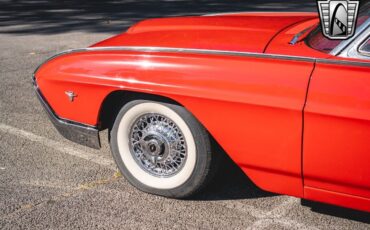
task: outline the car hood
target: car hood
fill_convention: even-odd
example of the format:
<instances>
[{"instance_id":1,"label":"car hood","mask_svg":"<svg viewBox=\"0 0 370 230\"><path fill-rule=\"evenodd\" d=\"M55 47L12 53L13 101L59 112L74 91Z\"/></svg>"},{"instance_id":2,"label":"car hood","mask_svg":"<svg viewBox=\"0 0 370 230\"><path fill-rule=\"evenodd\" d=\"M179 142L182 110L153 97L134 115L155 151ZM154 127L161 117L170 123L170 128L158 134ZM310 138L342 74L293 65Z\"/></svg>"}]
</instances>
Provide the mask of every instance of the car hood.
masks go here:
<instances>
[{"instance_id":1,"label":"car hood","mask_svg":"<svg viewBox=\"0 0 370 230\"><path fill-rule=\"evenodd\" d=\"M93 45L93 47L110 46L143 46L162 47L203 49L252 52L263 52L271 39L285 28L293 24L301 22L317 17L317 13L238 13L236 14L229 14L209 16L182 17L155 19L144 20L133 26L126 32Z\"/></svg>"}]
</instances>

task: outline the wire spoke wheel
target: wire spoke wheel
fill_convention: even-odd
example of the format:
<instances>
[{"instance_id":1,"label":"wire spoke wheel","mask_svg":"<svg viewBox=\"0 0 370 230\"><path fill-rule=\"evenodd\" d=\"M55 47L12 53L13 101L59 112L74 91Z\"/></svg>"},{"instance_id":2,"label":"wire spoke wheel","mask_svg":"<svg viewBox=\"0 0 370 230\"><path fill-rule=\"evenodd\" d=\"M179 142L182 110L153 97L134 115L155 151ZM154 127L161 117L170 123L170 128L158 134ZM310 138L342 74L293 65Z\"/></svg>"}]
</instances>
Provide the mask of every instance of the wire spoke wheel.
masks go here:
<instances>
[{"instance_id":1,"label":"wire spoke wheel","mask_svg":"<svg viewBox=\"0 0 370 230\"><path fill-rule=\"evenodd\" d=\"M194 116L183 107L178 105L168 103L144 100L134 100L124 105L117 116L113 127L111 131L111 144L112 154L119 169L126 179L133 185L139 189L146 192L158 195L175 198L184 198L196 193L209 183L214 174L218 165L216 159L211 153L211 147L209 137L207 132Z\"/></svg>"},{"instance_id":2,"label":"wire spoke wheel","mask_svg":"<svg viewBox=\"0 0 370 230\"><path fill-rule=\"evenodd\" d=\"M130 131L130 151L136 161L142 169L155 176L160 177L168 177L173 175L180 171L186 160L187 154L186 140L179 127L170 119L166 116L154 113L148 113L140 116L134 121Z\"/></svg>"}]
</instances>

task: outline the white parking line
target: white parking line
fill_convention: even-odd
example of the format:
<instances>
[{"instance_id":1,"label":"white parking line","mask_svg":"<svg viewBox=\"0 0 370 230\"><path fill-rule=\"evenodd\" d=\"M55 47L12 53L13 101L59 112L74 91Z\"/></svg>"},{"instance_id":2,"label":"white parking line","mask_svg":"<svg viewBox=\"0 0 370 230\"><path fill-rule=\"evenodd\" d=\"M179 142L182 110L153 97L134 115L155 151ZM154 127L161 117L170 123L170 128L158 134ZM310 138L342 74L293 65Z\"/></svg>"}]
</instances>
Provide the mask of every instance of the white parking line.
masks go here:
<instances>
[{"instance_id":1,"label":"white parking line","mask_svg":"<svg viewBox=\"0 0 370 230\"><path fill-rule=\"evenodd\" d=\"M276 206L271 211L262 210L252 205L245 204L237 201L231 203L225 201L217 202L217 204L221 204L223 206L246 214L256 218L255 222L246 229L251 230L270 229L270 226L274 224L287 228L292 229L308 229L317 230L317 228L311 227L286 217L287 214L299 200L299 199L292 197L286 197L282 203Z\"/></svg>"},{"instance_id":2,"label":"white parking line","mask_svg":"<svg viewBox=\"0 0 370 230\"><path fill-rule=\"evenodd\" d=\"M262 210L259 209L252 205L247 204L237 201L231 202L231 203L228 201L216 201L215 200L216 204L221 205L232 210L241 212L242 213L249 215L256 218L256 219L260 219L265 218L265 215L266 211Z\"/></svg>"},{"instance_id":3,"label":"white parking line","mask_svg":"<svg viewBox=\"0 0 370 230\"><path fill-rule=\"evenodd\" d=\"M269 228L270 225L277 224L284 227L295 229L318 229L316 228L310 227L285 217L288 212L296 202L297 199L292 197L287 197L287 199L270 211L261 210L251 205L244 204L240 202L234 202L231 204L228 202L217 202L217 204L239 211L249 214L257 219L248 229L264 229ZM67 146L63 143L55 141L15 127L0 123L0 131L26 139L30 141L39 143L46 146L63 153L93 162L100 165L116 170L113 160L94 154L83 151Z\"/></svg>"},{"instance_id":4,"label":"white parking line","mask_svg":"<svg viewBox=\"0 0 370 230\"><path fill-rule=\"evenodd\" d=\"M293 220L286 218L280 218L282 219L277 219L277 223L279 223L279 225L284 227L294 229L311 230L320 230L319 228L311 226L308 226L304 224L300 223L295 220Z\"/></svg>"},{"instance_id":5,"label":"white parking line","mask_svg":"<svg viewBox=\"0 0 370 230\"><path fill-rule=\"evenodd\" d=\"M289 229L308 230L319 230L318 228L310 226L305 225L298 222L294 220L289 219L284 217L285 218L273 219L260 219L255 222L250 226L246 229L249 230L258 230L267 229L271 229L275 228L270 225L276 225Z\"/></svg>"},{"instance_id":6,"label":"white parking line","mask_svg":"<svg viewBox=\"0 0 370 230\"><path fill-rule=\"evenodd\" d=\"M284 201L273 209L269 211L263 210L261 210L251 205L236 201L232 203L222 201L217 203L222 205L228 208L242 212L250 215L258 219L277 219L282 217L286 215L286 214L295 203L298 202L298 199L293 197L286 197Z\"/></svg>"},{"instance_id":7,"label":"white parking line","mask_svg":"<svg viewBox=\"0 0 370 230\"><path fill-rule=\"evenodd\" d=\"M45 137L41 136L35 134L15 127L0 123L0 131L26 139L35 142L40 143L44 145L60 152L74 156L79 158L84 159L89 161L115 170L116 168L114 164L113 160L105 158L105 157L90 153L73 148L63 143L55 141Z\"/></svg>"},{"instance_id":8,"label":"white parking line","mask_svg":"<svg viewBox=\"0 0 370 230\"><path fill-rule=\"evenodd\" d=\"M260 218L266 218L277 219L282 217L286 215L287 213L294 205L295 204L299 202L299 199L292 197L286 197L286 199L280 204L270 211L267 212L263 214Z\"/></svg>"}]
</instances>

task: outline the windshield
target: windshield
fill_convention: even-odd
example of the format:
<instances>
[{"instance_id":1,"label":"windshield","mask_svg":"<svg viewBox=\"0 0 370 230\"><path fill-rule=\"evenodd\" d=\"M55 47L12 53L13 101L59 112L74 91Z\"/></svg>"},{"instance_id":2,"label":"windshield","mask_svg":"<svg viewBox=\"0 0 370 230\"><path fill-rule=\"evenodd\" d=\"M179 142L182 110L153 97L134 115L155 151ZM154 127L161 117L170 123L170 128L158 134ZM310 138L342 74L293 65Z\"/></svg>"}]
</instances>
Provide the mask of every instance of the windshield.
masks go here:
<instances>
[{"instance_id":1,"label":"windshield","mask_svg":"<svg viewBox=\"0 0 370 230\"><path fill-rule=\"evenodd\" d=\"M312 48L320 51L325 53L329 53L342 41L340 40L331 40L327 38L322 34L320 25L318 25L317 28L312 31L307 38L306 43ZM360 8L357 21L357 28L361 25L367 20L369 19L370 15L370 2L368 2L360 6Z\"/></svg>"}]
</instances>

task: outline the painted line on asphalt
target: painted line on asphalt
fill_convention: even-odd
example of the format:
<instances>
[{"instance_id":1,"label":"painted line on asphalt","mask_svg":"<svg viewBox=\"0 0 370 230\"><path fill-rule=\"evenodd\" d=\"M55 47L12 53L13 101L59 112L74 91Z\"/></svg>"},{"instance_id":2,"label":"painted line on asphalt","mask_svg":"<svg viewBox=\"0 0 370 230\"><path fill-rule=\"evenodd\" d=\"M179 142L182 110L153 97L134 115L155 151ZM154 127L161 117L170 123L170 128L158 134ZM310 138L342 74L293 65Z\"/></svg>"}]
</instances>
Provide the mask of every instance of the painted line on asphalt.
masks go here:
<instances>
[{"instance_id":1,"label":"painted line on asphalt","mask_svg":"<svg viewBox=\"0 0 370 230\"><path fill-rule=\"evenodd\" d=\"M292 197L288 197L286 200L272 210L267 212L259 209L251 205L247 205L240 202L231 204L227 202L216 202L225 207L246 213L258 219L247 229L264 229L269 227L270 225L277 224L285 227L299 229L318 229L316 228L312 228L293 220L286 218L285 216L294 203L296 199ZM58 142L48 138L41 136L35 134L15 127L0 123L0 131L29 140L30 141L38 143L63 153L83 159L87 160L94 163L116 170L113 160L94 154L79 150L65 145L65 143Z\"/></svg>"},{"instance_id":2,"label":"painted line on asphalt","mask_svg":"<svg viewBox=\"0 0 370 230\"><path fill-rule=\"evenodd\" d=\"M270 211L267 212L263 214L260 218L266 218L277 219L282 217L286 215L289 210L298 202L298 199L293 197L286 197L286 198L282 203L278 205Z\"/></svg>"},{"instance_id":3,"label":"painted line on asphalt","mask_svg":"<svg viewBox=\"0 0 370 230\"><path fill-rule=\"evenodd\" d=\"M259 209L252 205L247 204L237 201L231 203L228 201L215 201L215 203L231 210L240 212L241 213L249 215L257 219L261 219L265 217L265 215L266 211Z\"/></svg>"},{"instance_id":4,"label":"painted line on asphalt","mask_svg":"<svg viewBox=\"0 0 370 230\"><path fill-rule=\"evenodd\" d=\"M58 142L45 137L41 136L35 134L15 127L0 123L0 131L29 140L30 141L38 143L63 153L83 159L109 168L115 170L116 170L115 164L114 164L113 160L105 158L105 157L79 150L75 148L68 146L64 143Z\"/></svg>"},{"instance_id":5,"label":"painted line on asphalt","mask_svg":"<svg viewBox=\"0 0 370 230\"><path fill-rule=\"evenodd\" d=\"M248 205L241 202L232 203L224 202L217 202L228 208L245 213L252 216L257 220L250 226L246 229L250 230L269 229L271 225L277 225L288 228L295 229L308 229L317 230L317 228L311 227L299 222L286 217L288 213L294 206L297 202L298 199L293 197L286 197L282 203L276 206L270 211L265 211L251 205Z\"/></svg>"},{"instance_id":6,"label":"painted line on asphalt","mask_svg":"<svg viewBox=\"0 0 370 230\"><path fill-rule=\"evenodd\" d=\"M286 218L281 218L279 219L262 219L255 221L252 225L247 228L247 230L257 230L268 229L272 229L276 228L276 226L276 225L289 229L308 230L319 230L319 228L314 227L305 225L298 222L297 221ZM274 225L275 225L275 226L271 226Z\"/></svg>"},{"instance_id":7,"label":"painted line on asphalt","mask_svg":"<svg viewBox=\"0 0 370 230\"><path fill-rule=\"evenodd\" d=\"M286 218L281 218L283 219L278 219L276 220L279 225L284 227L294 229L311 230L320 230L319 228L311 226L308 226L304 224L300 223L295 220L290 219Z\"/></svg>"},{"instance_id":8,"label":"painted line on asphalt","mask_svg":"<svg viewBox=\"0 0 370 230\"><path fill-rule=\"evenodd\" d=\"M252 205L249 205L238 201L231 203L223 201L219 202L218 200L217 204L221 204L225 207L248 214L259 220L262 219L275 219L280 218L286 215L287 211L297 202L297 198L291 197L286 197L286 198L282 203L278 205L273 209L269 211L263 210L257 208Z\"/></svg>"}]
</instances>

